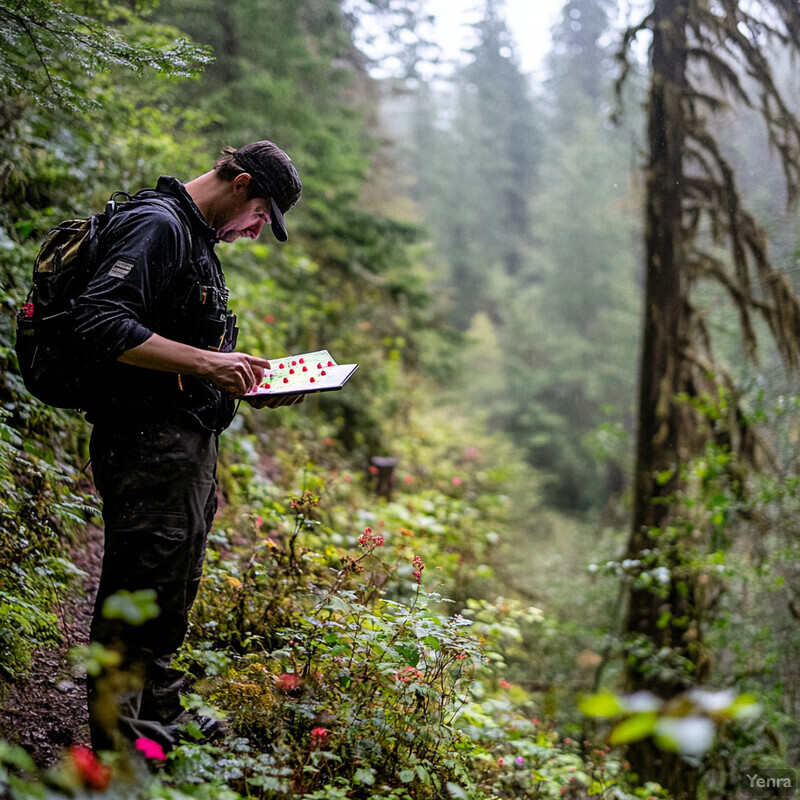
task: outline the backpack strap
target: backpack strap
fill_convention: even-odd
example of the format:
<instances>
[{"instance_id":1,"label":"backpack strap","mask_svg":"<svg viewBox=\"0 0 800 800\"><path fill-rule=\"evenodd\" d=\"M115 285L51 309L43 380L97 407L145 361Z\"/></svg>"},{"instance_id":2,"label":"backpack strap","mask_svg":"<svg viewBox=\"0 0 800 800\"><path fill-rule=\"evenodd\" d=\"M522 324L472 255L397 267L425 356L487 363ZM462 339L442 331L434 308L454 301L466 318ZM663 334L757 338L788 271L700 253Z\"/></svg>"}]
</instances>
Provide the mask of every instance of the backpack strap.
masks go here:
<instances>
[{"instance_id":1,"label":"backpack strap","mask_svg":"<svg viewBox=\"0 0 800 800\"><path fill-rule=\"evenodd\" d=\"M105 211L108 219L111 219L118 209L120 204L118 197L124 198L124 202L129 202L134 199L132 195L127 192L121 191L115 191L110 197L105 206Z\"/></svg>"}]
</instances>

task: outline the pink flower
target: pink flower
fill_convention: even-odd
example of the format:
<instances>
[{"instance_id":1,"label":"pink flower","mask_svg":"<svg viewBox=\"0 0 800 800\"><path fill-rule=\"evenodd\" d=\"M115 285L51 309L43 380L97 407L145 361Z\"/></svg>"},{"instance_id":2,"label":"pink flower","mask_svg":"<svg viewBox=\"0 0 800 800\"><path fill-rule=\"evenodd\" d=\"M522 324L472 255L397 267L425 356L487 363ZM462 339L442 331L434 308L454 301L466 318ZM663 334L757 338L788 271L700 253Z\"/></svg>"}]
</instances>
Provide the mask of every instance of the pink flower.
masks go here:
<instances>
[{"instance_id":1,"label":"pink flower","mask_svg":"<svg viewBox=\"0 0 800 800\"><path fill-rule=\"evenodd\" d=\"M424 679L424 673L412 666L406 666L395 674L395 679L403 684L407 684L412 681L420 681Z\"/></svg>"},{"instance_id":2,"label":"pink flower","mask_svg":"<svg viewBox=\"0 0 800 800\"><path fill-rule=\"evenodd\" d=\"M385 541L384 537L380 535L373 535L372 529L369 527L365 527L363 534L358 538L358 543L366 552L370 552L376 547L384 545Z\"/></svg>"},{"instance_id":3,"label":"pink flower","mask_svg":"<svg viewBox=\"0 0 800 800\"><path fill-rule=\"evenodd\" d=\"M140 737L135 742L135 748L142 752L145 758L160 761L166 760L166 755L161 745L153 740L144 737Z\"/></svg>"},{"instance_id":4,"label":"pink flower","mask_svg":"<svg viewBox=\"0 0 800 800\"><path fill-rule=\"evenodd\" d=\"M311 730L311 742L312 748L316 748L322 745L326 742L329 733L328 730L322 727L318 727Z\"/></svg>"},{"instance_id":5,"label":"pink flower","mask_svg":"<svg viewBox=\"0 0 800 800\"><path fill-rule=\"evenodd\" d=\"M452 485L455 487L459 487L462 483L462 479L458 476L454 476L451 480Z\"/></svg>"},{"instance_id":6,"label":"pink flower","mask_svg":"<svg viewBox=\"0 0 800 800\"><path fill-rule=\"evenodd\" d=\"M300 687L300 679L298 675L294 673L282 673L276 677L276 683L279 689L286 694L291 695L296 693Z\"/></svg>"},{"instance_id":7,"label":"pink flower","mask_svg":"<svg viewBox=\"0 0 800 800\"><path fill-rule=\"evenodd\" d=\"M501 688L505 689L509 689L511 688L513 684L502 678L500 680L500 684Z\"/></svg>"}]
</instances>

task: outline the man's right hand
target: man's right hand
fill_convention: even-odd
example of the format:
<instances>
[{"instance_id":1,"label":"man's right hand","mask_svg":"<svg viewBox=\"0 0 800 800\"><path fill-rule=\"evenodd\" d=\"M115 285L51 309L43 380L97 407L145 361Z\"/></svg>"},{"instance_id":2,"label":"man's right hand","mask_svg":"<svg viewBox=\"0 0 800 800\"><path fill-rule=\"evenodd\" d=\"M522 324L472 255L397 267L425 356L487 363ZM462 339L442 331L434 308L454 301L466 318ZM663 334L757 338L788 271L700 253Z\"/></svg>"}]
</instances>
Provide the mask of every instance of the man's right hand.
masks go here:
<instances>
[{"instance_id":1,"label":"man's right hand","mask_svg":"<svg viewBox=\"0 0 800 800\"><path fill-rule=\"evenodd\" d=\"M223 353L194 347L165 338L157 334L153 335L140 345L124 352L119 358L120 362L146 368L205 378L235 397L240 397L260 382L271 363L266 359L240 352Z\"/></svg>"},{"instance_id":2,"label":"man's right hand","mask_svg":"<svg viewBox=\"0 0 800 800\"><path fill-rule=\"evenodd\" d=\"M223 353L211 352L212 368L205 377L234 397L240 397L258 385L263 378L266 370L270 368L270 362L266 359L239 352Z\"/></svg>"}]
</instances>

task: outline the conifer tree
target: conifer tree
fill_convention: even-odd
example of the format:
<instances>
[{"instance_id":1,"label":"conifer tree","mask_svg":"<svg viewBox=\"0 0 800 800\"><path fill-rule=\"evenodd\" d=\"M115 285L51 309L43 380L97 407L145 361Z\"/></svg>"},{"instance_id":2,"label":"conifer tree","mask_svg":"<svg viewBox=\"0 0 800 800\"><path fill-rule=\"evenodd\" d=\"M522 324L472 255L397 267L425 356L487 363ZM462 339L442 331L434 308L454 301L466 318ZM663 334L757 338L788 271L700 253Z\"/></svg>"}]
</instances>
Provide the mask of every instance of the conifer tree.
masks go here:
<instances>
[{"instance_id":1,"label":"conifer tree","mask_svg":"<svg viewBox=\"0 0 800 800\"><path fill-rule=\"evenodd\" d=\"M707 677L708 662L702 647L703 624L710 611L699 575L691 568L690 548L701 549L709 531L701 525L682 525L677 497L686 487L683 469L711 443L750 459L756 454L755 438L740 408L736 386L716 359L697 289L707 281L722 287L739 318L744 354L757 359L756 318L762 319L786 366L794 369L800 357L800 305L789 280L770 261L765 233L743 203L731 164L711 132L710 121L728 102L758 109L785 174L788 202L796 201L800 187L800 123L776 85L766 43L800 51L800 7L792 0L764 0L751 4L697 0L655 0L647 17L625 35L626 46L642 29L651 32L645 252L646 277L633 519L627 557L642 568L635 578L628 611L628 683L631 690L647 689L667 699ZM673 754L660 752L647 741L631 747L631 765L644 778L658 780L680 800L697 796L700 773ZM697 401L721 398L713 427L696 412ZM655 569L668 578L655 590L643 579Z\"/></svg>"},{"instance_id":2,"label":"conifer tree","mask_svg":"<svg viewBox=\"0 0 800 800\"><path fill-rule=\"evenodd\" d=\"M140 73L147 68L173 75L195 74L209 59L205 50L189 43L171 31L155 26L144 27L141 20L150 3L137 3L134 10L121 4L85 0L81 2L49 0L0 0L0 27L4 31L0 51L0 83L5 94L14 96L24 93L31 100L48 107L61 106L76 110L86 109L92 106L87 79L99 72L121 67Z\"/></svg>"},{"instance_id":3,"label":"conifer tree","mask_svg":"<svg viewBox=\"0 0 800 800\"><path fill-rule=\"evenodd\" d=\"M604 0L574 0L566 4L553 33L553 50L547 61L546 99L540 124L542 166L533 199L532 248L526 270L507 282L499 332L504 358L502 399L493 402L494 419L524 447L531 462L549 476L545 496L548 503L570 510L598 507L623 490L627 461L624 427L629 424L635 393L635 376L629 365L635 360L639 311L636 233L639 196L629 170L636 137L630 129L610 125L609 111L613 90L610 81L602 82L612 55L602 41L609 24ZM595 456L605 457L602 467Z\"/></svg>"},{"instance_id":4,"label":"conifer tree","mask_svg":"<svg viewBox=\"0 0 800 800\"><path fill-rule=\"evenodd\" d=\"M452 294L452 319L461 330L468 328L474 313L486 311L497 321L499 305L506 301L495 295L494 275L516 276L522 271L531 245L531 216L530 201L534 190L540 149L532 91L527 79L520 70L513 40L502 13L503 0L486 0L480 20L473 26L478 42L469 50L470 61L458 70L454 78L456 91L453 114L447 132L450 154L445 163L451 170L446 179L447 205L444 218L429 221L436 229L441 251L449 264L449 283ZM440 175L442 164L431 166Z\"/></svg>"}]
</instances>

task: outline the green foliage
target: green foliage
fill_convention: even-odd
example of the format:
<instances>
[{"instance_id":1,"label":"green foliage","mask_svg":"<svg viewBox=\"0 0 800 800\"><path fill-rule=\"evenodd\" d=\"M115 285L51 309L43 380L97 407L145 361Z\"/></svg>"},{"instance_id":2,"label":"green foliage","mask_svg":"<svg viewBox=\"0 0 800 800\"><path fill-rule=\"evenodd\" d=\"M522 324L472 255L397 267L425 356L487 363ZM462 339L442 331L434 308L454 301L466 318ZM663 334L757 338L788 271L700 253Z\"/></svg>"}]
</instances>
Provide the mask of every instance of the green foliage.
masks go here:
<instances>
[{"instance_id":1,"label":"green foliage","mask_svg":"<svg viewBox=\"0 0 800 800\"><path fill-rule=\"evenodd\" d=\"M144 7L140 5L132 10L121 4L110 5L98 2L54 2L50 0L30 0L24 3L5 0L0 5L0 21L4 34L0 57L0 77L7 92L13 95L23 93L32 100L47 106L58 104L73 111L84 111L98 104L92 95L90 79L98 72L120 67L140 73L148 69L174 75L191 75L209 61L206 52L182 40L171 39L175 32L164 28L140 25L139 20Z\"/></svg>"},{"instance_id":2,"label":"green foliage","mask_svg":"<svg viewBox=\"0 0 800 800\"><path fill-rule=\"evenodd\" d=\"M506 643L520 640L523 627L541 625L542 612L513 600L470 601L463 616L446 611L451 605L431 584L452 580L459 572L447 552L468 546L446 532L464 517L463 499L419 486L404 491L403 502L374 508L385 518L371 527L353 526L373 513L352 483L329 487L307 469L302 482L314 486L284 499L272 488L253 481L249 495L255 515L238 510L219 519L193 620L193 630L180 659L197 675L195 702L225 708L232 735L220 746L182 744L151 772L120 756L107 767L79 749L70 749L56 769L40 774L20 750L3 749L0 786L12 786L19 800L37 797L37 784L53 799L92 789L97 797L158 798L379 798L448 800L462 796L478 800L504 793L526 799L560 797L566 792L614 793L619 798L664 796L654 784L636 790L619 755L559 733L552 721L531 717L537 701L523 689L497 677ZM149 601L121 595L115 607L133 622ZM462 480L449 488L468 497L480 484L480 475L461 470ZM498 525L491 503L473 518L473 539L489 521ZM425 533L395 526L404 513L427 527ZM103 655L86 653L87 665Z\"/></svg>"},{"instance_id":3,"label":"green foliage","mask_svg":"<svg viewBox=\"0 0 800 800\"><path fill-rule=\"evenodd\" d=\"M51 610L61 591L79 574L70 561L61 557L63 542L70 530L84 522L96 510L76 493L78 475L67 465L54 463L54 453L36 453L37 443L24 440L9 422L10 413L2 411L0 415L0 670L8 679L26 670L31 654L38 647L60 639L56 616Z\"/></svg>"},{"instance_id":4,"label":"green foliage","mask_svg":"<svg viewBox=\"0 0 800 800\"><path fill-rule=\"evenodd\" d=\"M452 795L467 797L511 796L527 800L568 797L603 796L631 799L636 797L667 798L667 794L656 783L648 782L641 786L631 785L627 761L606 745L593 744L589 739L576 740L559 732L553 724L537 717L527 717L509 699L481 697L464 709L462 725L476 745L474 758L477 792Z\"/></svg>"},{"instance_id":5,"label":"green foliage","mask_svg":"<svg viewBox=\"0 0 800 800\"><path fill-rule=\"evenodd\" d=\"M690 762L699 762L713 746L716 728L731 720L740 722L754 719L762 711L754 697L749 695L737 695L731 690L713 691L695 689L664 702L647 691L625 697L606 692L584 698L580 704L581 711L588 716L606 720L622 717L609 733L609 742L613 745L623 745L651 736L661 749L681 754Z\"/></svg>"},{"instance_id":6,"label":"green foliage","mask_svg":"<svg viewBox=\"0 0 800 800\"><path fill-rule=\"evenodd\" d=\"M119 619L130 625L140 625L150 619L156 618L159 613L155 590L149 589L131 593L123 589L105 600L102 611L103 615L106 619Z\"/></svg>"}]
</instances>

